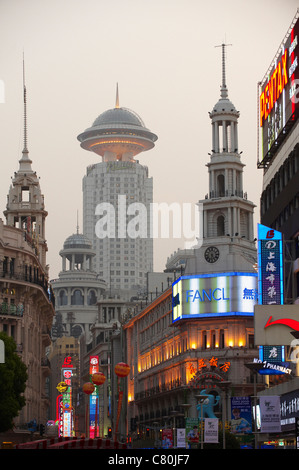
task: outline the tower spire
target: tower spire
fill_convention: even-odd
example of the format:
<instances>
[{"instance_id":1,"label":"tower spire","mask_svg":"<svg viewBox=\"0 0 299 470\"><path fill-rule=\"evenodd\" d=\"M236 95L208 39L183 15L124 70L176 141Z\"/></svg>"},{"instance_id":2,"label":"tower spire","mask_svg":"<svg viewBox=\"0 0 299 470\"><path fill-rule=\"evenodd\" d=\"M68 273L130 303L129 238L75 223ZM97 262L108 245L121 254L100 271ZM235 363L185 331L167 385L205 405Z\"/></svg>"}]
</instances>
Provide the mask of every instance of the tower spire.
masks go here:
<instances>
[{"instance_id":1,"label":"tower spire","mask_svg":"<svg viewBox=\"0 0 299 470\"><path fill-rule=\"evenodd\" d=\"M25 68L24 53L23 55L23 90L24 112L24 145L22 153L22 157L19 161L20 164L19 171L29 172L32 171L31 166L32 161L30 159L28 155L29 153L27 145L27 96L26 92L25 75Z\"/></svg>"},{"instance_id":2,"label":"tower spire","mask_svg":"<svg viewBox=\"0 0 299 470\"><path fill-rule=\"evenodd\" d=\"M226 49L224 49L228 46L230 46L233 44L227 44L223 43L220 45L214 47L222 47L222 75L221 94L221 98L224 99L228 97L228 92L226 82L226 65L225 61L226 57L225 52L226 54Z\"/></svg>"},{"instance_id":3,"label":"tower spire","mask_svg":"<svg viewBox=\"0 0 299 470\"><path fill-rule=\"evenodd\" d=\"M27 142L27 102L26 91L25 76L25 72L24 53L23 56L23 87L24 105L24 147L23 152L24 152L28 153Z\"/></svg>"},{"instance_id":4,"label":"tower spire","mask_svg":"<svg viewBox=\"0 0 299 470\"><path fill-rule=\"evenodd\" d=\"M115 108L119 108L119 93L118 88L118 84L117 82L116 93L116 101Z\"/></svg>"}]
</instances>

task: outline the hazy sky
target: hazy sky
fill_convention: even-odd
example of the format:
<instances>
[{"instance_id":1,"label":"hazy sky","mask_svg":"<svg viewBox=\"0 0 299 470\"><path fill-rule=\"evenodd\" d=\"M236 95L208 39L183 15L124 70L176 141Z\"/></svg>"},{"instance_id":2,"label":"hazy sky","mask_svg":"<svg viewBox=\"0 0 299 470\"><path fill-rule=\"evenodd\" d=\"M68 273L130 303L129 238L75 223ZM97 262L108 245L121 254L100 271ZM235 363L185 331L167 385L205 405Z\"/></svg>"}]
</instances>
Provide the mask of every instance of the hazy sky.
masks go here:
<instances>
[{"instance_id":1,"label":"hazy sky","mask_svg":"<svg viewBox=\"0 0 299 470\"><path fill-rule=\"evenodd\" d=\"M259 201L262 185L262 170L257 170L257 82L263 78L296 13L298 1L292 0L140 0L0 0L0 78L5 83L5 102L0 104L0 149L1 161L0 184L0 205L2 219L11 178L17 169L23 146L23 51L25 56L28 120L28 146L33 168L38 174L48 213L46 229L50 278L56 278L61 268L60 250L66 238L76 231L78 210L80 231L82 231L82 180L88 165L100 161L100 157L81 149L76 136L90 126L98 115L115 106L116 82L119 84L120 106L130 108L139 114L149 129L158 135L155 149L139 155L140 163L147 165L154 182L154 202L198 202L208 191L208 173L206 165L212 146L211 122L208 114L220 97L221 69L221 48L214 47L224 42L233 45L227 48L227 82L230 99L240 112L239 125L239 150L243 151L242 160L246 165L244 172L244 189L256 206L255 223L259 222ZM168 256L179 247L184 248L182 240L155 240L155 270L163 270Z\"/></svg>"}]
</instances>

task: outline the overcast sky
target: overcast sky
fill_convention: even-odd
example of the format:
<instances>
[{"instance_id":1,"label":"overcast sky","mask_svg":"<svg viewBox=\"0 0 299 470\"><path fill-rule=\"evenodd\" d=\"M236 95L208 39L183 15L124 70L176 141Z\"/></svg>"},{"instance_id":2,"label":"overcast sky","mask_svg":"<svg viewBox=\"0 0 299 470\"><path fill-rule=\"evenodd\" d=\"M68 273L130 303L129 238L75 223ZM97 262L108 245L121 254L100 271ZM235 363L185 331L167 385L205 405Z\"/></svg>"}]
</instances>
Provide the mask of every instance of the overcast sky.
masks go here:
<instances>
[{"instance_id":1,"label":"overcast sky","mask_svg":"<svg viewBox=\"0 0 299 470\"><path fill-rule=\"evenodd\" d=\"M208 173L206 165L212 146L212 137L209 113L220 97L221 71L221 48L214 47L224 42L233 45L227 48L227 83L230 99L240 112L239 125L239 147L244 164L244 189L248 194L248 199L256 203L255 224L259 221L259 202L262 186L262 170L257 170L257 82L262 79L273 59L296 13L298 1L291 0L144 0L0 0L0 79L5 83L5 102L0 104L0 152L1 160L0 183L0 205L2 219L11 178L17 169L23 146L23 51L25 56L28 120L28 146L33 168L38 174L48 213L46 229L50 278L56 278L61 268L60 250L66 238L76 232L77 214L79 210L79 227L82 232L82 180L88 165L100 161L100 157L81 149L76 136L90 126L98 115L115 106L116 86L118 82L120 105L138 113L148 128L159 136L155 148L138 156L140 163L147 165L154 182L154 202L197 203L208 191ZM176 249L185 247L183 240L156 240L154 246L154 270L163 270L168 256Z\"/></svg>"}]
</instances>

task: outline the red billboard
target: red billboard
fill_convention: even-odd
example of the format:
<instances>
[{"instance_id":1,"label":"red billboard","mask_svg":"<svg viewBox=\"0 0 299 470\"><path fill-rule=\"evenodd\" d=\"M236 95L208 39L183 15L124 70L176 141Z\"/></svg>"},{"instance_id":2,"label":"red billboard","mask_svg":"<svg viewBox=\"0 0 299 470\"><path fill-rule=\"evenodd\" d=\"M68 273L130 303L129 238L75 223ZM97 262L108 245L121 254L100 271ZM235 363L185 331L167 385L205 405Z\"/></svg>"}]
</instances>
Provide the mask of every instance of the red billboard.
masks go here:
<instances>
[{"instance_id":1,"label":"red billboard","mask_svg":"<svg viewBox=\"0 0 299 470\"><path fill-rule=\"evenodd\" d=\"M298 116L299 104L299 66L298 62L299 50L298 42L299 30L299 20L297 13L287 34L281 44L277 53L260 85L259 96L259 126L261 130L261 148L259 158L259 166L267 167L279 149L281 145L295 123Z\"/></svg>"}]
</instances>

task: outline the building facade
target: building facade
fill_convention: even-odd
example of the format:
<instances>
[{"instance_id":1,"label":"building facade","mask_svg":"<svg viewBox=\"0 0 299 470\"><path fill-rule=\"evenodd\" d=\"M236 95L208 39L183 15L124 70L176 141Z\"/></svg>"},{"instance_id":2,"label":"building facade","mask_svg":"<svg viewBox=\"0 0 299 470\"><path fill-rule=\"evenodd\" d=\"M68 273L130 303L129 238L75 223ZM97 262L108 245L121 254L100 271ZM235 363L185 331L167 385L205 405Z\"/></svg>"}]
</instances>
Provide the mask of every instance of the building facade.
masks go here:
<instances>
[{"instance_id":1,"label":"building facade","mask_svg":"<svg viewBox=\"0 0 299 470\"><path fill-rule=\"evenodd\" d=\"M299 114L298 101L296 93L296 84L299 78L298 63L298 44L299 24L297 12L271 64L260 84L259 116L260 144L258 159L258 166L263 172L263 185L260 203L261 223L283 233L285 248L285 303L292 303L298 301L299 293L299 244L298 240L299 232L298 216L299 212L299 195L298 191L299 177ZM276 75L280 78L274 85L275 94L271 93L271 101L267 104L270 86L273 82Z\"/></svg>"},{"instance_id":2,"label":"building facade","mask_svg":"<svg viewBox=\"0 0 299 470\"><path fill-rule=\"evenodd\" d=\"M78 136L82 148L93 152L102 157L102 161L88 167L83 182L83 234L90 239L96 254L96 272L105 279L111 291L115 293L142 290L146 285L147 272L153 271L153 244L151 236L151 218L150 205L153 200L153 182L147 167L142 165L135 158L138 154L154 147L157 136L148 130L141 119L135 112L119 106L117 97L115 108L105 111L94 121L93 125Z\"/></svg>"},{"instance_id":3,"label":"building facade","mask_svg":"<svg viewBox=\"0 0 299 470\"><path fill-rule=\"evenodd\" d=\"M36 424L45 424L48 418L49 402L49 378L51 371L50 365L47 355L47 350L51 343L50 333L54 315L54 297L48 279L48 267L46 263L47 244L45 238L45 221L47 214L44 204L44 200L37 175L32 169L27 146L26 121L26 90L24 87L25 119L25 132L24 147L18 170L14 175L8 194L6 208L4 212L6 219L6 225L0 220L1 304L0 323L0 329L14 338L17 346L17 352L27 367L28 379L25 392L26 405L20 412L15 421L16 428L27 428L27 423L34 420Z\"/></svg>"},{"instance_id":4,"label":"building facade","mask_svg":"<svg viewBox=\"0 0 299 470\"><path fill-rule=\"evenodd\" d=\"M271 303L265 295L265 301L256 308L255 320L256 326L256 341L264 351L270 345L274 345L285 353L285 364L291 373L284 375L288 378L258 394L260 399L265 396L274 396L279 398L280 410L280 428L276 433L261 434L258 438L260 445L266 443L274 447L298 448L297 427L296 421L299 417L298 350L298 329L288 325L288 319L293 318L296 322L299 311L298 302L299 290L299 194L298 190L299 178L299 110L296 90L299 77L298 59L299 51L298 41L299 29L299 9L296 14L272 61L259 85L259 150L257 167L263 172L263 183L260 201L261 226L281 237L282 251L283 278L281 299ZM278 320L278 325L266 334L266 327L270 312L272 321Z\"/></svg>"},{"instance_id":5,"label":"building facade","mask_svg":"<svg viewBox=\"0 0 299 470\"><path fill-rule=\"evenodd\" d=\"M202 237L192 249L179 251L169 258L166 267L167 271L181 271L181 276L173 282L172 288L166 290L150 304L126 321L124 326L127 361L131 369L128 381L127 428L129 432L168 427L184 427L184 417L199 418L201 414L200 395L209 396L209 409L203 409L203 416L217 417L226 425L231 416L230 400L232 396L249 396L253 394L254 377L246 365L259 356L254 344L254 308L257 298L257 274L256 270L257 254L253 230L253 220L254 204L248 199L243 187L243 167L238 146L238 112L228 97L225 73L225 44L222 48L222 73L221 96L210 114L212 129L212 152L207 166L209 174L209 194L198 203L202 225ZM264 388L263 380L260 376L258 386Z\"/></svg>"}]
</instances>

